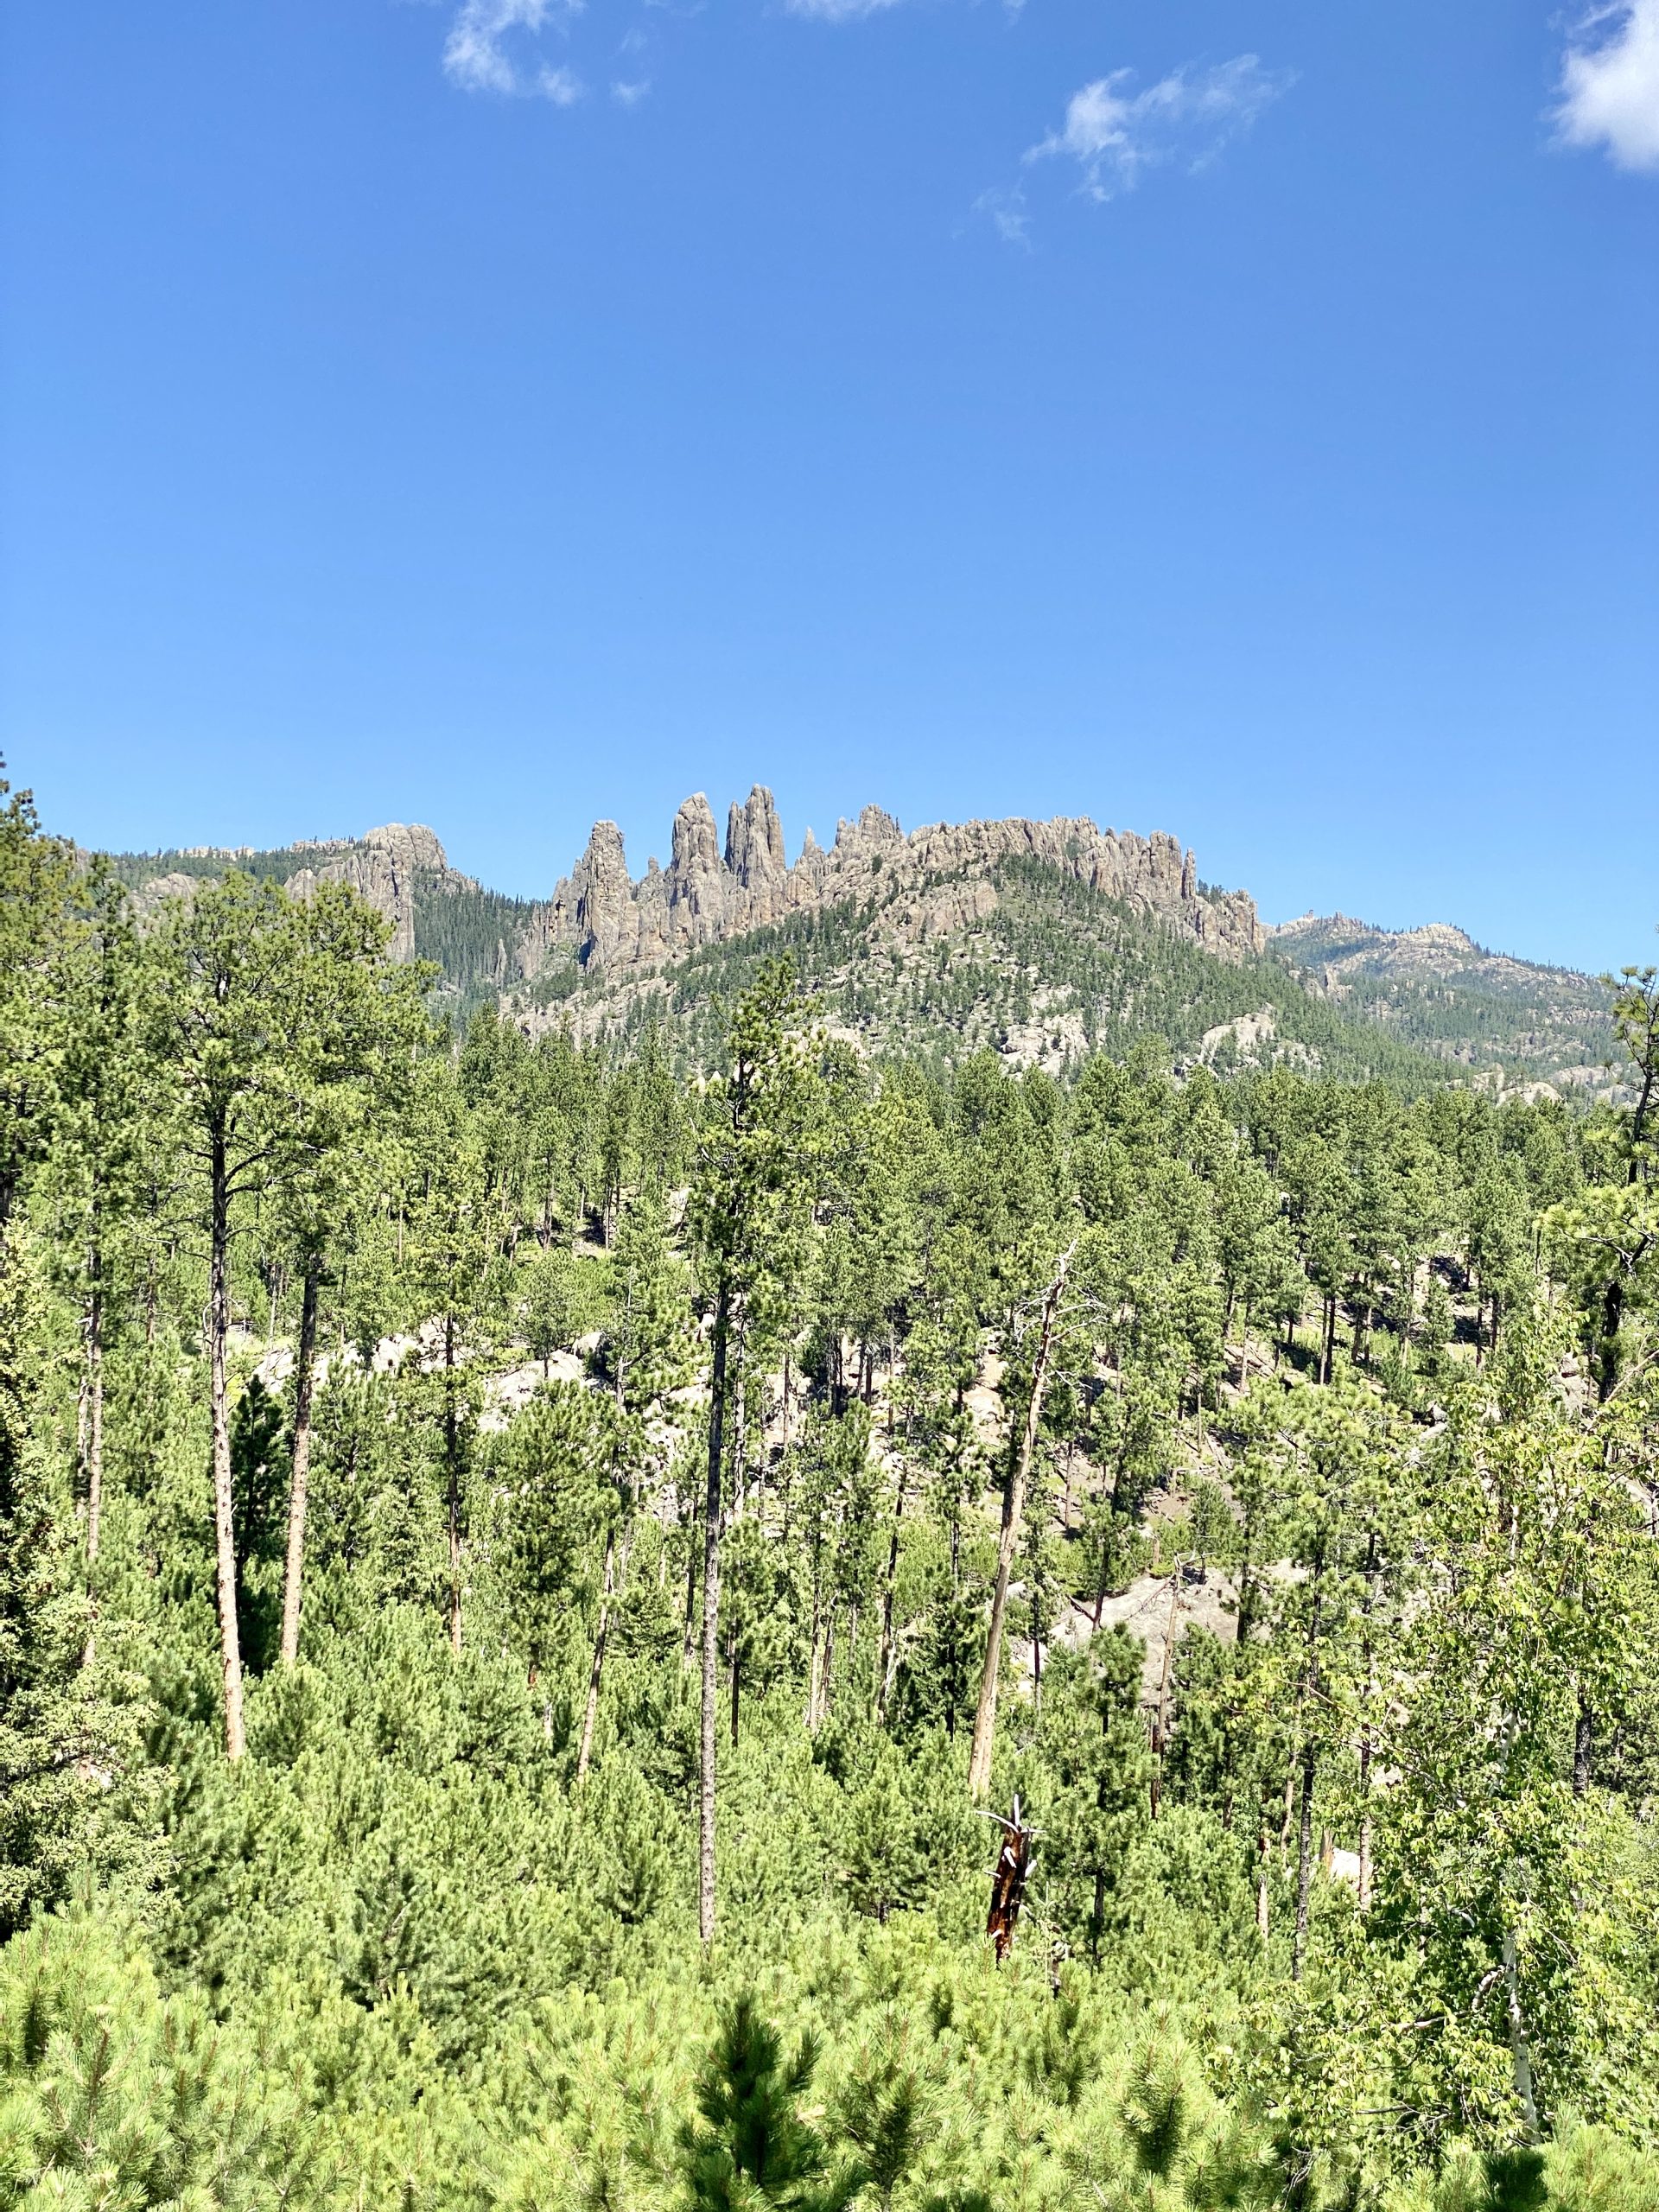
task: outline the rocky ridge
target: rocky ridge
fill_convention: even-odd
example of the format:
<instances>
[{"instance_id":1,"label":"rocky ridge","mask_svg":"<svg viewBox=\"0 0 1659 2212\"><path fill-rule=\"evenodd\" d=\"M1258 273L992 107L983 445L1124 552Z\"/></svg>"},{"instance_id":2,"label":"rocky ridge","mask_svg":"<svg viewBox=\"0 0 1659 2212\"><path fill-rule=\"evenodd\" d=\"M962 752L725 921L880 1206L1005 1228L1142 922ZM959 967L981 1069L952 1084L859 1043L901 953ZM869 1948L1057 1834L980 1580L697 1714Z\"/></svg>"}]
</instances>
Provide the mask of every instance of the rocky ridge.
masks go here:
<instances>
[{"instance_id":1,"label":"rocky ridge","mask_svg":"<svg viewBox=\"0 0 1659 2212\"><path fill-rule=\"evenodd\" d=\"M936 823L906 834L884 810L868 805L854 821L842 820L828 851L808 831L791 866L771 790L756 785L745 803L730 806L723 845L707 797L696 793L677 809L666 869L652 859L642 877L631 875L620 830L612 820L595 823L581 859L545 901L529 903L488 963L498 988L533 978L559 956L613 977L657 968L687 952L843 901L879 902L893 931L914 942L949 936L995 911L995 869L1012 859L1047 864L1144 916L1157 918L1205 949L1234 961L1262 950L1266 938L1248 893L1201 891L1193 855L1171 836L1101 830L1088 817ZM440 841L428 827L391 823L338 843L309 841L284 849L296 865L281 872L291 893L302 896L319 880L347 881L391 922L393 957L414 958L422 900L480 891L474 880L450 868ZM241 848L157 856L194 862L137 884L134 899L143 912L168 897L189 897L207 861L271 859Z\"/></svg>"},{"instance_id":2,"label":"rocky ridge","mask_svg":"<svg viewBox=\"0 0 1659 2212\"><path fill-rule=\"evenodd\" d=\"M620 831L613 821L596 823L581 861L532 917L517 947L518 973L530 976L561 949L586 969L654 969L681 954L810 911L878 897L894 931L915 941L948 936L995 909L995 869L1013 859L1037 861L1167 925L1221 957L1236 959L1263 950L1265 936L1248 894L1201 892L1193 858L1173 837L1102 830L1085 817L1039 823L1020 819L929 825L906 835L887 812L869 805L852 822L842 820L828 851L807 831L798 859L790 866L772 791L756 785L744 804L731 805L722 848L708 798L694 794L677 811L667 869L652 861L642 878L630 876Z\"/></svg>"},{"instance_id":3,"label":"rocky ridge","mask_svg":"<svg viewBox=\"0 0 1659 2212\"><path fill-rule=\"evenodd\" d=\"M141 919L170 899L191 899L200 882L219 872L213 862L229 868L278 858L293 865L259 870L283 882L291 896L306 897L321 880L346 882L385 917L391 926L391 957L404 963L416 957L416 903L423 893L478 891L474 880L450 868L436 834L425 826L391 823L372 830L358 840L300 840L276 856L249 848L189 848L156 857L196 863L193 868L173 868L134 881L130 896ZM143 856L127 856L129 879L135 874L130 861Z\"/></svg>"},{"instance_id":4,"label":"rocky ridge","mask_svg":"<svg viewBox=\"0 0 1659 2212\"><path fill-rule=\"evenodd\" d=\"M1333 1004L1395 1030L1427 1050L1470 1067L1485 1066L1501 1091L1538 1092L1543 1078L1558 1089L1613 1095L1618 1081L1607 1065L1614 1053L1607 988L1594 977L1485 950L1460 928L1440 922L1398 931L1382 929L1344 915L1309 915L1272 927L1265 933L1273 953L1300 969L1309 988Z\"/></svg>"}]
</instances>

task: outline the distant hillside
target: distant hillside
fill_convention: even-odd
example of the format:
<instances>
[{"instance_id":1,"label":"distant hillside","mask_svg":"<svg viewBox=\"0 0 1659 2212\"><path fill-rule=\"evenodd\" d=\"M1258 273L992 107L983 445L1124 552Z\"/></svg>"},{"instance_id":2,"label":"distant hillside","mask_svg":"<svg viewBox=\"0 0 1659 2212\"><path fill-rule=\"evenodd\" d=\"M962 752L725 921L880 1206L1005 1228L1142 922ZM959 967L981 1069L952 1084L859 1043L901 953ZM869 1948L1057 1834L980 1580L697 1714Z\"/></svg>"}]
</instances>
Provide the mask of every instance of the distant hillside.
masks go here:
<instances>
[{"instance_id":1,"label":"distant hillside","mask_svg":"<svg viewBox=\"0 0 1659 2212\"><path fill-rule=\"evenodd\" d=\"M1384 1027L1403 1041L1472 1071L1500 1069L1508 1085L1547 1079L1557 1090L1602 1091L1613 1083L1607 1065L1614 1052L1607 988L1587 976L1487 951L1455 926L1438 923L1401 932L1382 930L1344 916L1309 916L1278 926L1268 933L1273 951L1303 969L1310 988L1334 1007Z\"/></svg>"},{"instance_id":2,"label":"distant hillside","mask_svg":"<svg viewBox=\"0 0 1659 2212\"><path fill-rule=\"evenodd\" d=\"M759 786L729 812L723 845L701 794L683 804L673 824L670 863L632 876L616 825L597 823L579 862L544 900L507 898L452 868L431 830L392 823L355 839L305 842L278 850L199 849L111 856L142 910L234 866L302 893L319 880L346 880L389 917L397 957L432 959L442 971L435 1001L455 1020L497 1001L532 1033L565 1024L584 1038L634 1039L653 1024L681 1066L706 1060L718 1034L721 1006L768 957L790 950L835 1025L876 1053L902 1049L942 1061L988 1046L1011 1062L1063 1072L1092 1051L1122 1052L1155 1034L1181 1059L1228 1070L1285 1062L1356 1080L1377 1077L1408 1087L1471 1078L1500 1091L1549 1079L1558 1090L1604 1090L1611 1043L1605 988L1589 978L1484 952L1454 928L1388 932L1337 916L1263 929L1248 893L1214 890L1173 837L1103 830L1086 819L943 823L906 834L878 808L842 823L828 850L808 833L791 866L770 792Z\"/></svg>"}]
</instances>

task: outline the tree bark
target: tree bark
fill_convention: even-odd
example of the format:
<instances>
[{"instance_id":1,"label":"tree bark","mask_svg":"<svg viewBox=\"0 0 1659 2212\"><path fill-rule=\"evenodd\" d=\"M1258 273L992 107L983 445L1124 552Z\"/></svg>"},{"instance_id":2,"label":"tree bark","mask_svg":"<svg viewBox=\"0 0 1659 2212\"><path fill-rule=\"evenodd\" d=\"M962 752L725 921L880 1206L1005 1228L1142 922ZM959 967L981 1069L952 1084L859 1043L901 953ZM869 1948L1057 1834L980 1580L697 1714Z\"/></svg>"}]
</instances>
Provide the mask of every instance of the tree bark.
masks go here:
<instances>
[{"instance_id":1,"label":"tree bark","mask_svg":"<svg viewBox=\"0 0 1659 2212\"><path fill-rule=\"evenodd\" d=\"M1056 1318L1073 1249L1069 1246L1059 1262L1045 1300L1038 1351L1033 1367L1031 1395L1017 1460L1014 1463L1005 1498L988 1644L976 1711L969 1765L969 1792L976 1800L982 1799L989 1789L1001 1650L1012 1563L1017 1549L1040 1415Z\"/></svg>"},{"instance_id":2,"label":"tree bark","mask_svg":"<svg viewBox=\"0 0 1659 2212\"><path fill-rule=\"evenodd\" d=\"M236 1588L237 1578L226 1369L229 1324L229 1184L225 1131L215 1128L210 1138L211 1194L209 1316L212 1460L215 1514L216 1590L220 1638L226 1758L239 1760L245 1750L241 1664Z\"/></svg>"},{"instance_id":3,"label":"tree bark","mask_svg":"<svg viewBox=\"0 0 1659 2212\"><path fill-rule=\"evenodd\" d=\"M1506 1994L1506 2018L1511 2052L1513 2087L1522 2113L1525 2139L1535 2143L1541 2132L1533 2078L1529 2034L1521 1999L1516 1939L1512 1932L1506 1929L1503 1941L1503 1961Z\"/></svg>"},{"instance_id":4,"label":"tree bark","mask_svg":"<svg viewBox=\"0 0 1659 2212\"><path fill-rule=\"evenodd\" d=\"M713 1942L715 1923L715 1838L718 1671L718 1617L722 1464L728 1390L728 1355L733 1301L729 1281L722 1276L718 1291L714 1326L703 1535L698 1885L700 1938L705 1948Z\"/></svg>"},{"instance_id":5,"label":"tree bark","mask_svg":"<svg viewBox=\"0 0 1659 2212\"><path fill-rule=\"evenodd\" d=\"M312 1401L321 1258L315 1252L307 1255L296 1363L296 1397L281 1645L281 1662L289 1669L297 1664L301 1618L305 1529L308 1503Z\"/></svg>"}]
</instances>

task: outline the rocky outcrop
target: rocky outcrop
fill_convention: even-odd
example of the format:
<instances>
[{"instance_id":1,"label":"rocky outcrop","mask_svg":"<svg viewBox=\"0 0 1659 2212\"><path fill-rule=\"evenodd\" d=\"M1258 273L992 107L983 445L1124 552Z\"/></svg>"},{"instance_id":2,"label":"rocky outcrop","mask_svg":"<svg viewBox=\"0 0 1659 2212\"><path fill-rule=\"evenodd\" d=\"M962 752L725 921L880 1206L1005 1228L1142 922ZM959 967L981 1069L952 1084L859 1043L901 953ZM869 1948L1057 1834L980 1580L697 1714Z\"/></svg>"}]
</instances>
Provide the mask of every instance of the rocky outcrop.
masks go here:
<instances>
[{"instance_id":1,"label":"rocky outcrop","mask_svg":"<svg viewBox=\"0 0 1659 2212\"><path fill-rule=\"evenodd\" d=\"M135 918L141 923L151 919L169 902L177 901L188 906L193 903L201 879L181 871L174 871L151 880L130 894L130 906Z\"/></svg>"},{"instance_id":2,"label":"rocky outcrop","mask_svg":"<svg viewBox=\"0 0 1659 2212\"><path fill-rule=\"evenodd\" d=\"M1264 938L1248 895L1201 891L1193 859L1173 837L1101 830L1087 817L937 823L906 834L895 818L874 805L841 823L827 851L809 830L791 866L772 791L760 785L728 810L723 846L708 798L695 793L675 815L669 864L632 878L619 826L608 820L595 823L581 859L548 900L531 906L495 964L498 986L537 976L553 962L569 959L615 977L647 971L693 950L798 915L845 903L876 910L879 929L912 943L951 936L985 919L997 906L996 870L1009 860L1040 862L1179 931L1222 957L1237 958L1262 949ZM441 842L429 828L390 823L356 840L286 848L293 866L283 880L293 896L307 896L321 880L345 881L389 919L394 958L414 957L417 901L479 890L473 880L449 868ZM142 908L167 895L189 895L200 880L182 874L149 883L135 898Z\"/></svg>"},{"instance_id":3,"label":"rocky outcrop","mask_svg":"<svg viewBox=\"0 0 1659 2212\"><path fill-rule=\"evenodd\" d=\"M1193 857L1172 837L1103 830L1086 817L939 823L906 834L892 817L874 805L839 824L833 846L825 852L808 830L798 858L790 866L772 793L756 785L745 803L729 809L723 851L708 798L697 793L675 816L669 866L631 880L615 823L597 823L577 869L532 916L518 945L522 971L531 975L556 950L614 975L649 966L796 914L845 902L878 905L890 927L912 939L946 936L986 917L996 906L995 870L1011 859L1040 862L1174 927L1223 957L1236 958L1262 950L1265 940L1249 895L1200 892Z\"/></svg>"},{"instance_id":4,"label":"rocky outcrop","mask_svg":"<svg viewBox=\"0 0 1659 2212\"><path fill-rule=\"evenodd\" d=\"M302 868L287 881L290 896L305 897L318 880L346 882L391 924L391 953L395 959L406 962L415 957L415 919L417 887L423 875L448 874L445 850L433 831L424 826L392 823L373 830L315 866Z\"/></svg>"},{"instance_id":5,"label":"rocky outcrop","mask_svg":"<svg viewBox=\"0 0 1659 2212\"><path fill-rule=\"evenodd\" d=\"M391 925L390 949L393 957L404 962L415 958L416 901L423 891L474 888L471 880L448 868L443 848L433 830L422 825L391 823L372 830L359 840L332 842L306 840L285 849L297 863L282 880L290 897L308 898L320 881L344 881L383 914ZM133 894L134 909L141 918L156 911L168 899L192 899L204 879L176 871L149 880ZM253 855L252 848L193 849L185 857L225 860L227 869Z\"/></svg>"}]
</instances>

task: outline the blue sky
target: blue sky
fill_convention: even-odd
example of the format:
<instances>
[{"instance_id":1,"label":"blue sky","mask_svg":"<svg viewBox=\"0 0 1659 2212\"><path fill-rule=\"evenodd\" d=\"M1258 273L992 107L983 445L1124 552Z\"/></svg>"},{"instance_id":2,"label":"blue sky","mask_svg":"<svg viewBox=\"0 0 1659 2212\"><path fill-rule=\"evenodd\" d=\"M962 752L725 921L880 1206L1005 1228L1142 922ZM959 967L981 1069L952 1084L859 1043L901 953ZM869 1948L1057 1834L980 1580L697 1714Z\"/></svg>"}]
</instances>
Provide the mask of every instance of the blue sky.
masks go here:
<instances>
[{"instance_id":1,"label":"blue sky","mask_svg":"<svg viewBox=\"0 0 1659 2212\"><path fill-rule=\"evenodd\" d=\"M1209 879L1251 887L1269 918L1337 906L1389 924L1455 918L1491 944L1592 967L1659 952L1659 0L1564 12L1542 0L11 0L3 39L0 745L55 825L99 844L284 841L401 818L430 822L457 862L504 889L544 892L607 814L641 870L684 793L775 787L790 843L875 799L905 821L1061 811L1182 836Z\"/></svg>"}]
</instances>

